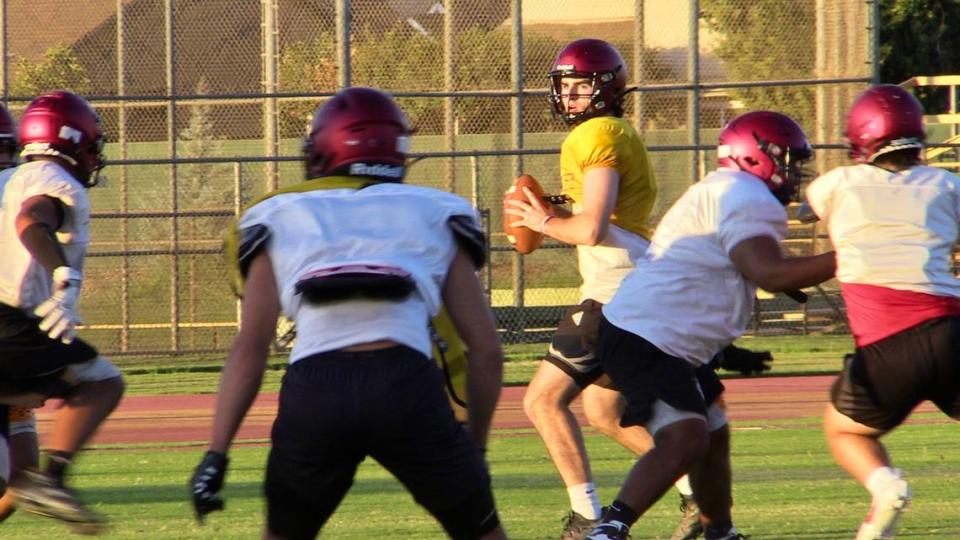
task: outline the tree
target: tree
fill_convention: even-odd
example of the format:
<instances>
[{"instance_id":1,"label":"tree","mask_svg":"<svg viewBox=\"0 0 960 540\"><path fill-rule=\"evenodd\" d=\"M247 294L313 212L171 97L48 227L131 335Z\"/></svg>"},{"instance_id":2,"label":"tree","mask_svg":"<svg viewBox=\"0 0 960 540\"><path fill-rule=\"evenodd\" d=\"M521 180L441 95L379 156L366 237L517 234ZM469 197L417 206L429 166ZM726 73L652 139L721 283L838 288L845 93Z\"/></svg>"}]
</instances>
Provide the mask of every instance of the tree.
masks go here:
<instances>
[{"instance_id":1,"label":"tree","mask_svg":"<svg viewBox=\"0 0 960 540\"><path fill-rule=\"evenodd\" d=\"M315 92L334 91L337 87L337 80L334 36L329 32L322 32L311 41L299 41L287 45L281 53L278 68L281 92ZM316 107L316 102L298 100L280 102L280 132L287 137L304 136L305 128L309 124L312 113Z\"/></svg>"},{"instance_id":2,"label":"tree","mask_svg":"<svg viewBox=\"0 0 960 540\"><path fill-rule=\"evenodd\" d=\"M953 0L880 0L881 19L880 30L880 77L882 82L896 84L915 76L953 74L960 72L960 35L956 30L960 25L960 3ZM921 88L916 92L928 110L946 110L948 96L945 89Z\"/></svg>"},{"instance_id":3,"label":"tree","mask_svg":"<svg viewBox=\"0 0 960 540\"><path fill-rule=\"evenodd\" d=\"M735 6L728 0L702 0L701 5L705 25L720 36L720 43L714 52L723 62L731 81L745 81L810 78L814 76L815 24L814 2L799 2L795 0L756 0ZM785 86L737 89L731 93L743 101L748 109L770 109L788 113L803 125L812 125L814 118L814 90L809 87Z\"/></svg>"},{"instance_id":4,"label":"tree","mask_svg":"<svg viewBox=\"0 0 960 540\"><path fill-rule=\"evenodd\" d=\"M85 66L81 64L73 50L61 43L48 48L39 60L35 62L23 57L19 57L15 60L13 72L14 74L9 94L18 97L31 97L54 90L66 90L79 94L88 93L91 87L91 80Z\"/></svg>"}]
</instances>

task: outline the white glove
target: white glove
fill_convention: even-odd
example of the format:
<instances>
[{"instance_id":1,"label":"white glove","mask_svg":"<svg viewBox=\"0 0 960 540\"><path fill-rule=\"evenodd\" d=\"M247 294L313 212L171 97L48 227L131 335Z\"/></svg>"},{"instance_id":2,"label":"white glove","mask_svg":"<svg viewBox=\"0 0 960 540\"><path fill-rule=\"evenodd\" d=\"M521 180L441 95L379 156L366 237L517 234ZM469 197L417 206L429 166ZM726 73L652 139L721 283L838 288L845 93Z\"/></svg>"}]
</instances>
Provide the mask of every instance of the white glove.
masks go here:
<instances>
[{"instance_id":1,"label":"white glove","mask_svg":"<svg viewBox=\"0 0 960 540\"><path fill-rule=\"evenodd\" d=\"M83 323L75 310L81 287L82 275L78 270L65 266L60 266L53 271L52 296L34 309L34 314L42 319L39 325L40 330L45 331L51 339L58 339L67 344L71 343L76 336L76 325Z\"/></svg>"}]
</instances>

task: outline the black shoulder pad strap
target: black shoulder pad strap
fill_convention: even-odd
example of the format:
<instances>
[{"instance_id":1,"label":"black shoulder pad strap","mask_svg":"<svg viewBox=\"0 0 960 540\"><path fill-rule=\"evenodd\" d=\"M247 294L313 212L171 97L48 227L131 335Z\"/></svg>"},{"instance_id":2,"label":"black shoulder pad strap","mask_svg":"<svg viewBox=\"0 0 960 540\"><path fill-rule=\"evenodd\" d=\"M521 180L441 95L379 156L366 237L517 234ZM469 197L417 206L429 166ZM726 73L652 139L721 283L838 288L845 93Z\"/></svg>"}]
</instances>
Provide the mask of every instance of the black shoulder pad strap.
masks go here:
<instances>
[{"instance_id":1,"label":"black shoulder pad strap","mask_svg":"<svg viewBox=\"0 0 960 540\"><path fill-rule=\"evenodd\" d=\"M483 267L486 261L486 238L473 217L465 215L453 215L448 220L448 225L453 232L459 246L468 252L475 265L478 269Z\"/></svg>"},{"instance_id":2,"label":"black shoulder pad strap","mask_svg":"<svg viewBox=\"0 0 960 540\"><path fill-rule=\"evenodd\" d=\"M248 272L250 264L257 254L268 245L271 233L268 227L262 224L256 224L240 230L240 240L238 252L238 264L241 275L245 277Z\"/></svg>"}]
</instances>

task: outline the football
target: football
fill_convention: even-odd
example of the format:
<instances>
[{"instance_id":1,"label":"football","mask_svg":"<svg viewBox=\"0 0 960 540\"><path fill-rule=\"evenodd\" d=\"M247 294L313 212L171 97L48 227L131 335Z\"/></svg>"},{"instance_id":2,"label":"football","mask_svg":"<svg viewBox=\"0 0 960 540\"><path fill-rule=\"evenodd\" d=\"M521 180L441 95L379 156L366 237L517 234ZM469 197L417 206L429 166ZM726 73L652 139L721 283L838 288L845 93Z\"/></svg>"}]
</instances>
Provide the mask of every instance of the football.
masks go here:
<instances>
[{"instance_id":1,"label":"football","mask_svg":"<svg viewBox=\"0 0 960 540\"><path fill-rule=\"evenodd\" d=\"M524 226L513 227L512 223L519 217L503 213L503 228L508 240L519 253L526 254L533 252L541 245L544 235L539 232ZM525 173L516 178L510 188L505 192L504 201L504 209L507 209L507 201L512 200L528 201L527 197L522 188L526 187L538 198L542 201L545 194L544 190L537 180Z\"/></svg>"}]
</instances>

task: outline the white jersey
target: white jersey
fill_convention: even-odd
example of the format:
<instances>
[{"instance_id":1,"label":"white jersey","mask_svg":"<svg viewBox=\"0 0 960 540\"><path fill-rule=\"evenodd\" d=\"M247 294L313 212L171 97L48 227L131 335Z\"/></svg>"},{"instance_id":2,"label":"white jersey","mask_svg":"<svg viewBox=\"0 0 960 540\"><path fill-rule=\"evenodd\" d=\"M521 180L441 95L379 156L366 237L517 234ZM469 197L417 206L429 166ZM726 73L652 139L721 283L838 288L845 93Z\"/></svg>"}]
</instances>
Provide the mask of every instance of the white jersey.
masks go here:
<instances>
[{"instance_id":1,"label":"white jersey","mask_svg":"<svg viewBox=\"0 0 960 540\"><path fill-rule=\"evenodd\" d=\"M290 357L291 363L314 354L378 340L392 340L418 350L429 358L433 351L427 322L440 311L442 286L458 248L458 237L483 242L476 211L467 201L457 196L433 189L402 184L383 183L359 189L329 189L275 195L253 206L241 218L239 225L241 237L248 237L261 226L267 229L266 248L276 277L283 313L296 323L297 339ZM401 270L408 274L416 284L416 291L401 301L354 299L316 305L306 302L296 290L296 283L308 275L354 264Z\"/></svg>"},{"instance_id":2,"label":"white jersey","mask_svg":"<svg viewBox=\"0 0 960 540\"><path fill-rule=\"evenodd\" d=\"M49 271L36 261L22 244L17 233L15 222L22 205L26 200L36 196L46 196L59 200L64 210L63 222L56 235L62 247L69 266L81 271L89 242L90 205L86 188L61 166L53 161L39 160L25 163L2 173L6 181L3 187L0 214L0 302L29 311L51 296L51 277Z\"/></svg>"},{"instance_id":3,"label":"white jersey","mask_svg":"<svg viewBox=\"0 0 960 540\"><path fill-rule=\"evenodd\" d=\"M577 245L578 265L582 279L579 302L589 299L602 303L608 302L616 292L625 277L633 270L636 260L644 254L649 244L647 240L638 234L626 230L610 223L605 239L597 246Z\"/></svg>"},{"instance_id":4,"label":"white jersey","mask_svg":"<svg viewBox=\"0 0 960 540\"><path fill-rule=\"evenodd\" d=\"M811 207L825 223L837 254L837 277L840 282L875 285L895 289L945 296L960 297L960 284L952 271L951 252L958 239L958 223L960 219L960 178L940 168L917 166L901 172L891 172L872 165L863 164L837 168L818 178L807 187L806 197Z\"/></svg>"},{"instance_id":5,"label":"white jersey","mask_svg":"<svg viewBox=\"0 0 960 540\"><path fill-rule=\"evenodd\" d=\"M780 241L786 236L787 216L783 207L763 183L749 173L719 169L689 188L664 216L655 232L646 255L638 260L636 269L624 280L615 296L603 309L604 316L614 325L644 338L665 352L698 365L708 362L714 355L744 332L752 314L756 289L736 268L730 258L730 253L741 241L760 236L768 236Z\"/></svg>"}]
</instances>

